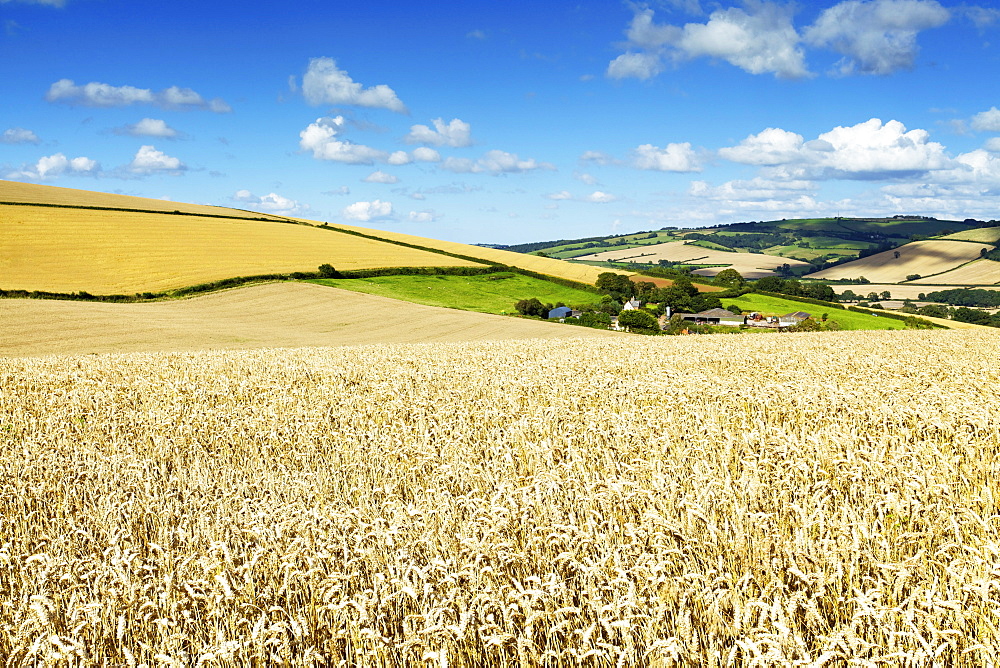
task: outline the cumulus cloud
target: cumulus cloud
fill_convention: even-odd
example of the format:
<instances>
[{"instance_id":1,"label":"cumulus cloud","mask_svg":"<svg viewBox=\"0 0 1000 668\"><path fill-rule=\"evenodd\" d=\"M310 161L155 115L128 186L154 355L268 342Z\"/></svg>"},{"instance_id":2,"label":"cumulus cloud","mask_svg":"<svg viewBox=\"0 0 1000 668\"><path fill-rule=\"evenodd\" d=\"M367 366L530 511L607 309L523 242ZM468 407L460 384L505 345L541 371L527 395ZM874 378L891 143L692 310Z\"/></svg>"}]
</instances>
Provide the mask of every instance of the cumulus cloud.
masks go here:
<instances>
[{"instance_id":1,"label":"cumulus cloud","mask_svg":"<svg viewBox=\"0 0 1000 668\"><path fill-rule=\"evenodd\" d=\"M136 174L171 173L177 174L188 169L178 158L169 156L162 152L157 150L151 145L142 145L128 166L129 171Z\"/></svg>"},{"instance_id":2,"label":"cumulus cloud","mask_svg":"<svg viewBox=\"0 0 1000 668\"><path fill-rule=\"evenodd\" d=\"M300 134L300 146L303 150L311 151L316 159L353 164L371 164L377 161L386 160L389 156L383 151L338 138L345 126L345 119L341 116L335 117L322 117L307 126Z\"/></svg>"},{"instance_id":3,"label":"cumulus cloud","mask_svg":"<svg viewBox=\"0 0 1000 668\"><path fill-rule=\"evenodd\" d=\"M106 83L92 82L78 87L71 79L61 79L51 85L45 97L46 101L81 106L110 108L144 104L153 105L168 109L204 109L219 113L231 112L231 107L220 98L206 100L192 89L173 86L157 93L150 90L127 85L115 86Z\"/></svg>"},{"instance_id":4,"label":"cumulus cloud","mask_svg":"<svg viewBox=\"0 0 1000 668\"><path fill-rule=\"evenodd\" d=\"M8 173L4 176L11 178L25 178L37 180L50 179L65 175L98 176L101 172L100 164L95 160L85 157L67 158L62 152L41 158L33 165L24 166L21 170Z\"/></svg>"},{"instance_id":5,"label":"cumulus cloud","mask_svg":"<svg viewBox=\"0 0 1000 668\"><path fill-rule=\"evenodd\" d=\"M555 170L555 166L550 163L537 161L533 159L521 159L515 154L497 150L490 150L477 160L462 158L449 157L442 163L442 167L447 170L458 173L487 173L495 175L511 173L521 173L543 169L548 170Z\"/></svg>"},{"instance_id":6,"label":"cumulus cloud","mask_svg":"<svg viewBox=\"0 0 1000 668\"><path fill-rule=\"evenodd\" d=\"M990 132L1000 132L1000 110L995 106L986 111L980 112L973 116L971 120L971 125L974 130Z\"/></svg>"},{"instance_id":7,"label":"cumulus cloud","mask_svg":"<svg viewBox=\"0 0 1000 668\"><path fill-rule=\"evenodd\" d=\"M433 129L426 125L414 125L404 139L407 143L421 143L436 146L466 147L472 145L471 134L471 126L457 118L452 119L449 123L445 124L442 118L432 120Z\"/></svg>"},{"instance_id":8,"label":"cumulus cloud","mask_svg":"<svg viewBox=\"0 0 1000 668\"><path fill-rule=\"evenodd\" d=\"M697 172L702 170L696 155L689 142L683 143L671 143L662 149L650 144L641 145L634 150L632 164L638 169L677 172Z\"/></svg>"},{"instance_id":9,"label":"cumulus cloud","mask_svg":"<svg viewBox=\"0 0 1000 668\"><path fill-rule=\"evenodd\" d=\"M7 144L36 144L40 143L40 139L33 131L18 127L6 129L0 137L0 143Z\"/></svg>"},{"instance_id":10,"label":"cumulus cloud","mask_svg":"<svg viewBox=\"0 0 1000 668\"><path fill-rule=\"evenodd\" d=\"M385 218L392 215L393 209L391 202L385 202L377 199L372 201L360 201L345 207L340 214L346 219L362 222L367 222L376 219Z\"/></svg>"},{"instance_id":11,"label":"cumulus cloud","mask_svg":"<svg viewBox=\"0 0 1000 668\"><path fill-rule=\"evenodd\" d=\"M612 156L606 153L599 151L585 151L580 157L580 161L584 163L591 163L601 165L610 165L616 162Z\"/></svg>"},{"instance_id":12,"label":"cumulus cloud","mask_svg":"<svg viewBox=\"0 0 1000 668\"><path fill-rule=\"evenodd\" d=\"M912 68L918 50L917 35L920 31L942 26L950 19L950 13L935 0L847 0L823 11L815 23L804 32L804 38L810 45L832 49L844 56L836 68L843 76L857 72L864 74L888 74L898 70Z\"/></svg>"},{"instance_id":13,"label":"cumulus cloud","mask_svg":"<svg viewBox=\"0 0 1000 668\"><path fill-rule=\"evenodd\" d=\"M296 200L288 198L272 192L266 195L258 197L248 190L242 189L233 194L232 199L250 209L280 215L291 215L310 208L306 205L303 205Z\"/></svg>"},{"instance_id":14,"label":"cumulus cloud","mask_svg":"<svg viewBox=\"0 0 1000 668\"><path fill-rule=\"evenodd\" d=\"M705 57L723 60L752 74L770 73L781 78L799 78L809 75L798 33L792 24L792 11L788 6L774 2L762 1L748 4L746 9L737 7L715 10L706 23L688 23L682 27L655 23L653 9L637 8L627 31L626 52L611 60L606 73L611 78L635 77L646 80L660 73L668 60L677 61Z\"/></svg>"},{"instance_id":15,"label":"cumulus cloud","mask_svg":"<svg viewBox=\"0 0 1000 668\"><path fill-rule=\"evenodd\" d=\"M595 191L592 193L584 197L584 201L594 203L610 203L618 200L618 197L612 194L601 191Z\"/></svg>"},{"instance_id":16,"label":"cumulus cloud","mask_svg":"<svg viewBox=\"0 0 1000 668\"><path fill-rule=\"evenodd\" d=\"M409 211L408 217L411 222L422 223L428 223L433 222L439 218L438 214L432 210L425 210L421 211Z\"/></svg>"},{"instance_id":17,"label":"cumulus cloud","mask_svg":"<svg viewBox=\"0 0 1000 668\"><path fill-rule=\"evenodd\" d=\"M556 200L568 200L572 199L572 194L568 191L565 190L561 191L544 195L547 199Z\"/></svg>"},{"instance_id":18,"label":"cumulus cloud","mask_svg":"<svg viewBox=\"0 0 1000 668\"><path fill-rule=\"evenodd\" d=\"M436 150L425 147L418 147L412 151L412 160L420 162L438 162L441 160L441 156Z\"/></svg>"},{"instance_id":19,"label":"cumulus cloud","mask_svg":"<svg viewBox=\"0 0 1000 668\"><path fill-rule=\"evenodd\" d=\"M158 119L144 118L136 123L127 125L113 130L114 134L142 137L153 137L171 139L178 137L179 133L164 121Z\"/></svg>"},{"instance_id":20,"label":"cumulus cloud","mask_svg":"<svg viewBox=\"0 0 1000 668\"><path fill-rule=\"evenodd\" d=\"M364 181L369 183L392 184L398 183L399 179L395 175L389 174L380 170L376 170L363 179Z\"/></svg>"},{"instance_id":21,"label":"cumulus cloud","mask_svg":"<svg viewBox=\"0 0 1000 668\"><path fill-rule=\"evenodd\" d=\"M948 167L950 162L943 145L929 140L930 134L924 129L907 130L903 124L894 120L884 123L878 118L851 126L839 126L806 143L800 135L775 128L769 128L756 135L750 135L737 146L718 150L720 157L745 164L780 167L786 176L804 178L875 179L893 178L919 174Z\"/></svg>"},{"instance_id":22,"label":"cumulus cloud","mask_svg":"<svg viewBox=\"0 0 1000 668\"><path fill-rule=\"evenodd\" d=\"M1000 152L1000 137L995 137L988 139L984 146L984 149L991 152Z\"/></svg>"},{"instance_id":23,"label":"cumulus cloud","mask_svg":"<svg viewBox=\"0 0 1000 668\"><path fill-rule=\"evenodd\" d=\"M722 148L717 152L720 156L730 161L754 165L774 165L787 163L796 160L801 153L803 142L803 136L777 128L768 128L758 134L749 136L738 145L734 147Z\"/></svg>"},{"instance_id":24,"label":"cumulus cloud","mask_svg":"<svg viewBox=\"0 0 1000 668\"><path fill-rule=\"evenodd\" d=\"M346 71L339 69L331 57L311 58L302 82L302 91L307 101L314 106L323 104L359 106L373 108L382 108L402 113L407 111L405 106L392 89L386 85L378 85L366 88L352 79Z\"/></svg>"}]
</instances>

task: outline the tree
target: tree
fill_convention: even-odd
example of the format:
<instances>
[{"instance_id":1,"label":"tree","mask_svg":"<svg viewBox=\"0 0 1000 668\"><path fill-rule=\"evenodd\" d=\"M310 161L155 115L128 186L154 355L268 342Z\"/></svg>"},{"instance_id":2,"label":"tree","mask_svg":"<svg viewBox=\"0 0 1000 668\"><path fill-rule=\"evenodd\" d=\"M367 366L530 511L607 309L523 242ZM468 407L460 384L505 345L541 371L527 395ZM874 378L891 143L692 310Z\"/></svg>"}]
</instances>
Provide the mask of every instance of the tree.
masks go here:
<instances>
[{"instance_id":1,"label":"tree","mask_svg":"<svg viewBox=\"0 0 1000 668\"><path fill-rule=\"evenodd\" d=\"M655 331L659 331L659 325L657 319L647 312L637 309L636 310L622 311L618 316L618 320L619 326L627 327L631 329Z\"/></svg>"},{"instance_id":2,"label":"tree","mask_svg":"<svg viewBox=\"0 0 1000 668\"><path fill-rule=\"evenodd\" d=\"M517 302L516 301L515 308L519 314L530 316L546 317L549 309L548 309L536 298L532 298L530 299L524 299Z\"/></svg>"},{"instance_id":3,"label":"tree","mask_svg":"<svg viewBox=\"0 0 1000 668\"><path fill-rule=\"evenodd\" d=\"M635 291L635 286L627 275L610 272L604 272L599 274L595 283L596 287L614 298L618 301L625 301L632 297Z\"/></svg>"},{"instance_id":4,"label":"tree","mask_svg":"<svg viewBox=\"0 0 1000 668\"><path fill-rule=\"evenodd\" d=\"M906 280L909 281L913 281L917 280L921 278L921 274L909 274L911 275L907 275Z\"/></svg>"},{"instance_id":5,"label":"tree","mask_svg":"<svg viewBox=\"0 0 1000 668\"><path fill-rule=\"evenodd\" d=\"M891 299L891 295L890 291L887 290L880 293L880 295L881 299L885 300L889 300Z\"/></svg>"},{"instance_id":6,"label":"tree","mask_svg":"<svg viewBox=\"0 0 1000 668\"><path fill-rule=\"evenodd\" d=\"M331 265L327 263L319 265L318 269L320 276L324 278L340 278L341 274Z\"/></svg>"},{"instance_id":7,"label":"tree","mask_svg":"<svg viewBox=\"0 0 1000 668\"><path fill-rule=\"evenodd\" d=\"M853 290L847 289L839 297L839 301L857 301L861 298Z\"/></svg>"},{"instance_id":8,"label":"tree","mask_svg":"<svg viewBox=\"0 0 1000 668\"><path fill-rule=\"evenodd\" d=\"M716 275L712 284L736 288L741 288L746 285L746 281L742 275L737 270L730 268L721 271Z\"/></svg>"},{"instance_id":9,"label":"tree","mask_svg":"<svg viewBox=\"0 0 1000 668\"><path fill-rule=\"evenodd\" d=\"M894 250L894 259L899 259L901 254L900 251L896 250L895 252Z\"/></svg>"}]
</instances>

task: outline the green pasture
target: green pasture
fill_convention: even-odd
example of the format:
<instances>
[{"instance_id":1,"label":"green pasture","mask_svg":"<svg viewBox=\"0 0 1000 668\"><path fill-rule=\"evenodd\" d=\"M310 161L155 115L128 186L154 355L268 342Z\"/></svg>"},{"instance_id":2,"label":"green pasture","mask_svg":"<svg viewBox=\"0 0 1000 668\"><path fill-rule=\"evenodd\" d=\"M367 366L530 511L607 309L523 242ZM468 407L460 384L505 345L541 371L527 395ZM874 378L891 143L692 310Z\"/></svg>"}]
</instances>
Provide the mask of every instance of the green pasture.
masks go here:
<instances>
[{"instance_id":1,"label":"green pasture","mask_svg":"<svg viewBox=\"0 0 1000 668\"><path fill-rule=\"evenodd\" d=\"M311 282L343 289L427 305L488 313L514 312L514 303L522 299L538 298L542 303L564 302L568 305L589 304L599 302L601 295L518 274L504 272L474 276L433 275L410 275L375 277L356 279L316 279Z\"/></svg>"},{"instance_id":2,"label":"green pasture","mask_svg":"<svg viewBox=\"0 0 1000 668\"><path fill-rule=\"evenodd\" d=\"M757 311L767 315L782 315L796 311L803 311L811 314L814 319L819 320L824 312L828 314L828 320L836 320L843 330L903 329L905 325L902 321L802 302L757 294L750 293L733 299L723 299L723 307L736 303L744 312Z\"/></svg>"}]
</instances>

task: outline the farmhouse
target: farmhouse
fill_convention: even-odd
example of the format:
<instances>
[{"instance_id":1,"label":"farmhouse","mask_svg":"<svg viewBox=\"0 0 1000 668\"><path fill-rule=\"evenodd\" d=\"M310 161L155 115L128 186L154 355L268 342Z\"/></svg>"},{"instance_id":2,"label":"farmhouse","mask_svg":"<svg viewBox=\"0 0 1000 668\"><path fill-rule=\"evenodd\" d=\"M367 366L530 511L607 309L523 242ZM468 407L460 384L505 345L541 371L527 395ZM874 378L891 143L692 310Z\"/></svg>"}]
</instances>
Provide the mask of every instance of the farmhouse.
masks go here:
<instances>
[{"instance_id":1,"label":"farmhouse","mask_svg":"<svg viewBox=\"0 0 1000 668\"><path fill-rule=\"evenodd\" d=\"M637 298L632 298L623 304L622 310L636 310L641 307L641 303Z\"/></svg>"}]
</instances>

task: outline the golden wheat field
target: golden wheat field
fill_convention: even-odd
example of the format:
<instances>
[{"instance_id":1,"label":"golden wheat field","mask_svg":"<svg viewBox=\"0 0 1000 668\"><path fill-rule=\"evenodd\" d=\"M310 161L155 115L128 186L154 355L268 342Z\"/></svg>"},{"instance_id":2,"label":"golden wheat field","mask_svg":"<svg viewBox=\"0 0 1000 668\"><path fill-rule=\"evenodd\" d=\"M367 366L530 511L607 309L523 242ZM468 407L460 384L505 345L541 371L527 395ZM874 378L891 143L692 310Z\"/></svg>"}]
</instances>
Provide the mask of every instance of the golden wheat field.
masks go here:
<instances>
[{"instance_id":1,"label":"golden wheat field","mask_svg":"<svg viewBox=\"0 0 1000 668\"><path fill-rule=\"evenodd\" d=\"M170 213L177 211L205 215L272 219L279 220L284 219L269 214L209 205L201 205L75 189L37 184L0 180L0 202L28 204L37 203L77 207L95 207L132 209Z\"/></svg>"},{"instance_id":2,"label":"golden wheat field","mask_svg":"<svg viewBox=\"0 0 1000 668\"><path fill-rule=\"evenodd\" d=\"M0 288L66 292L84 291L97 294L128 294L147 291L154 292L239 276L312 271L325 262L342 269L412 266L473 266L477 263L310 226L266 221L207 218L180 215L17 206L0 206L0 234L4 251L0 259Z\"/></svg>"},{"instance_id":3,"label":"golden wheat field","mask_svg":"<svg viewBox=\"0 0 1000 668\"><path fill-rule=\"evenodd\" d=\"M996 486L1000 440L1000 336L993 332L865 332L788 335L468 343L8 359L0 361L0 649L8 665L585 666L991 666L1000 650L1000 548Z\"/></svg>"},{"instance_id":4,"label":"golden wheat field","mask_svg":"<svg viewBox=\"0 0 1000 668\"><path fill-rule=\"evenodd\" d=\"M917 284L930 282L954 285L984 285L1000 283L1000 262L983 258L974 261L955 269L936 276L914 281Z\"/></svg>"}]
</instances>

